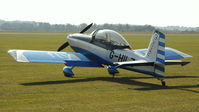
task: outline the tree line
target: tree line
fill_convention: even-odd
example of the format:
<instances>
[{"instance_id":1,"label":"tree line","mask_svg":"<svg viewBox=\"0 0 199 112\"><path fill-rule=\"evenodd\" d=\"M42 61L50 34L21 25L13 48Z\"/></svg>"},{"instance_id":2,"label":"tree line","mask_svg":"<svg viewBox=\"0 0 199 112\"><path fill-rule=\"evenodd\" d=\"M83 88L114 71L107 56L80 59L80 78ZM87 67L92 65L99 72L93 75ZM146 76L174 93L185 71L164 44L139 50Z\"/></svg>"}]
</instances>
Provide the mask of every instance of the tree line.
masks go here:
<instances>
[{"instance_id":1,"label":"tree line","mask_svg":"<svg viewBox=\"0 0 199 112\"><path fill-rule=\"evenodd\" d=\"M0 30L3 31L43 31L62 32L78 32L80 31L88 25L86 23L78 24L80 25L68 24L52 24L44 22L26 21L8 21L0 20ZM88 30L92 31L97 28L106 29L111 29L120 32L151 32L155 30L156 29L163 31L170 32L199 32L199 27L187 27L173 26L161 27L157 27L149 25L140 25L122 24L110 24L106 23L104 24L95 24Z\"/></svg>"}]
</instances>

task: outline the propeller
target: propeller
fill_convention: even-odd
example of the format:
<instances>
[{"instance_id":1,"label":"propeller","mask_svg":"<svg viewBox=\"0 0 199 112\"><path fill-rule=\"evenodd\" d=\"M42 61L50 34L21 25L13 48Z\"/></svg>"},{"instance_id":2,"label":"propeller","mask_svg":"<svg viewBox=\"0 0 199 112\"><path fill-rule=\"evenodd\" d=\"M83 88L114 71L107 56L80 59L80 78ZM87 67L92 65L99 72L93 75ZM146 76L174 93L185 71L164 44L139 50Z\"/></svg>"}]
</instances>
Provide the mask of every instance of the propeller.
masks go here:
<instances>
[{"instance_id":1,"label":"propeller","mask_svg":"<svg viewBox=\"0 0 199 112\"><path fill-rule=\"evenodd\" d=\"M59 52L60 51L67 47L69 44L70 43L66 42L60 46L57 51Z\"/></svg>"},{"instance_id":2,"label":"propeller","mask_svg":"<svg viewBox=\"0 0 199 112\"><path fill-rule=\"evenodd\" d=\"M69 44L70 43L66 42L60 46L57 51L59 52L60 51L67 47ZM91 24L90 24L83 29L80 33L83 33L87 31L93 24L92 22Z\"/></svg>"},{"instance_id":3,"label":"propeller","mask_svg":"<svg viewBox=\"0 0 199 112\"><path fill-rule=\"evenodd\" d=\"M80 33L83 33L87 31L93 24L92 22L91 24L90 24L81 31Z\"/></svg>"}]
</instances>

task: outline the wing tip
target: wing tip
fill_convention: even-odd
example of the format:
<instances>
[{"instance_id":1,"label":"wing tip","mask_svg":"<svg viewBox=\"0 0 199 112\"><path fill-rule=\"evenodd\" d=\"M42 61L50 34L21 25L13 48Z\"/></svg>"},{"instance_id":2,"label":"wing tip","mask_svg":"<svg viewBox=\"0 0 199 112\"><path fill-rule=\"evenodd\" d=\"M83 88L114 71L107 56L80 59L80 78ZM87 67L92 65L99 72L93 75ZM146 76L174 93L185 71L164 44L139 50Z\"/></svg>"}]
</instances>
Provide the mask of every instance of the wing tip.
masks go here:
<instances>
[{"instance_id":1,"label":"wing tip","mask_svg":"<svg viewBox=\"0 0 199 112\"><path fill-rule=\"evenodd\" d=\"M8 50L8 54L11 56L17 61L17 55L16 50L10 49L12 50Z\"/></svg>"},{"instance_id":2,"label":"wing tip","mask_svg":"<svg viewBox=\"0 0 199 112\"><path fill-rule=\"evenodd\" d=\"M23 51L25 50L18 50L10 49L12 50L8 50L8 54L12 56L17 62L29 62L27 58L23 55Z\"/></svg>"},{"instance_id":3,"label":"wing tip","mask_svg":"<svg viewBox=\"0 0 199 112\"><path fill-rule=\"evenodd\" d=\"M179 55L184 58L189 58L194 57L188 54L175 49L170 47L166 47L166 49L173 51ZM177 59L181 59L183 58L179 58Z\"/></svg>"}]
</instances>

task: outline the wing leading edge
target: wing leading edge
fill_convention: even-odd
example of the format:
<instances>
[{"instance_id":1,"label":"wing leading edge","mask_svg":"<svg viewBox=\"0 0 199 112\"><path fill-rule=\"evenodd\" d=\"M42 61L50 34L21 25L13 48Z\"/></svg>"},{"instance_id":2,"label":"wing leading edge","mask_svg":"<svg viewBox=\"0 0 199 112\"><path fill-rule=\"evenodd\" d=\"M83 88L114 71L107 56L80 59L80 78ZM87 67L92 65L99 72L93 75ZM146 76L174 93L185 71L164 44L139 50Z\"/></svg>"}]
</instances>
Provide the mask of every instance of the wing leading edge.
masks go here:
<instances>
[{"instance_id":1,"label":"wing leading edge","mask_svg":"<svg viewBox=\"0 0 199 112\"><path fill-rule=\"evenodd\" d=\"M63 63L68 66L88 67L102 67L102 65L98 63L87 58L87 57L80 53L74 52L63 52L45 51L27 50L9 50L8 52L16 61L21 62L27 62L44 63Z\"/></svg>"}]
</instances>

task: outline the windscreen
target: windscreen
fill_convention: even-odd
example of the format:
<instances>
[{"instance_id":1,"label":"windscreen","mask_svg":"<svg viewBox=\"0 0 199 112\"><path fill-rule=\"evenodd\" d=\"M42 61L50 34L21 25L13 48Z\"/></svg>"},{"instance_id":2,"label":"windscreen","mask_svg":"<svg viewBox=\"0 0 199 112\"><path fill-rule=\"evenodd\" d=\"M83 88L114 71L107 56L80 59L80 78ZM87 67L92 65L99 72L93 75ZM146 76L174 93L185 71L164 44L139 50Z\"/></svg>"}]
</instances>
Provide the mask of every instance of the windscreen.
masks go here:
<instances>
[{"instance_id":1,"label":"windscreen","mask_svg":"<svg viewBox=\"0 0 199 112\"><path fill-rule=\"evenodd\" d=\"M125 37L123 37L118 33L114 31L110 30L100 30L96 33L95 37L95 40L103 42L109 43L114 46L129 46L128 42L123 38Z\"/></svg>"}]
</instances>

